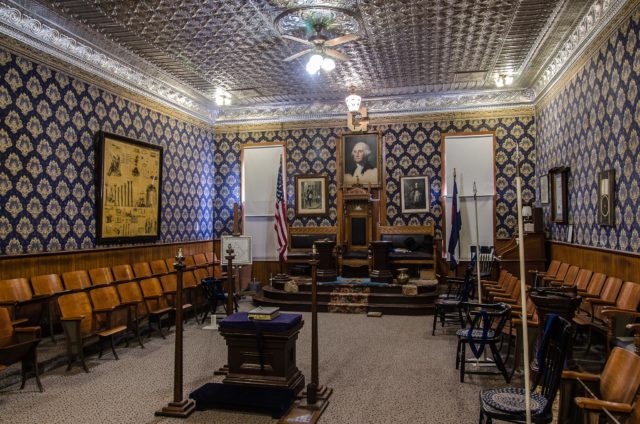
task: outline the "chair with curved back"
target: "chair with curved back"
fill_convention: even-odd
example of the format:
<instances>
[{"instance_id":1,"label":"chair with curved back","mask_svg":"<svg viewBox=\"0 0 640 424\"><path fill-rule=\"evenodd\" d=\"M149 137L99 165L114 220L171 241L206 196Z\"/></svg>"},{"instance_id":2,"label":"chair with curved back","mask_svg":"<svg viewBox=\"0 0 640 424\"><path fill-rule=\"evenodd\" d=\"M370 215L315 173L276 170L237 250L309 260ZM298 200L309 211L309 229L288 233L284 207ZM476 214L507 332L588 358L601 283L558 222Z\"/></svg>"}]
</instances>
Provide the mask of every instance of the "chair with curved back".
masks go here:
<instances>
[{"instance_id":1,"label":"chair with curved back","mask_svg":"<svg viewBox=\"0 0 640 424\"><path fill-rule=\"evenodd\" d=\"M111 326L109 322L105 325L100 325L90 301L88 294L85 292L75 292L58 297L58 303L61 314L61 320L66 337L68 361L68 365L67 370L70 370L76 355L80 360L83 368L85 372L89 372L85 359L84 348L88 345L94 343L97 337L100 344L100 350L99 357L101 357L103 352L103 342L107 339L110 343L111 349L116 360L119 359L116 352L114 344L114 336L126 332L126 325L117 325Z\"/></svg>"},{"instance_id":2,"label":"chair with curved back","mask_svg":"<svg viewBox=\"0 0 640 424\"><path fill-rule=\"evenodd\" d=\"M110 284L115 281L113 274L110 268L106 267L97 268L91 269L88 272L93 286L106 285Z\"/></svg>"},{"instance_id":3,"label":"chair with curved back","mask_svg":"<svg viewBox=\"0 0 640 424\"><path fill-rule=\"evenodd\" d=\"M44 315L46 316L49 329L49 335L53 343L56 343L54 332L54 325L58 314L56 312L56 300L59 295L66 291L58 274L48 274L31 277L31 285L36 296L46 296L50 299L44 304L45 308Z\"/></svg>"},{"instance_id":4,"label":"chair with curved back","mask_svg":"<svg viewBox=\"0 0 640 424\"><path fill-rule=\"evenodd\" d=\"M162 320L165 319L169 320L168 330L170 330L171 324L169 317L170 312L174 311L176 308L171 307L165 295L160 282L158 278L152 277L140 281L140 287L142 291L149 316L149 333L151 334L152 329L151 325L152 321L155 321L161 336L164 340L165 336L162 330ZM192 307L188 304L183 305L183 309Z\"/></svg>"},{"instance_id":5,"label":"chair with curved back","mask_svg":"<svg viewBox=\"0 0 640 424\"><path fill-rule=\"evenodd\" d=\"M21 361L21 373L22 379L20 389L21 391L25 386L27 375L30 371L34 372L37 385L40 392L44 391L43 387L41 383L37 357L37 347L40 341L40 327L15 327L10 316L9 310L5 308L0 308L0 371L4 368Z\"/></svg>"},{"instance_id":6,"label":"chair with curved back","mask_svg":"<svg viewBox=\"0 0 640 424\"><path fill-rule=\"evenodd\" d=\"M131 302L127 303L120 300L116 287L111 285L94 288L88 292L98 321L101 326L107 325L111 326L120 325L125 325L127 329L135 334L141 348L145 348L144 347L139 330L137 312L137 302ZM129 345L128 332L125 340L127 348Z\"/></svg>"},{"instance_id":7,"label":"chair with curved back","mask_svg":"<svg viewBox=\"0 0 640 424\"><path fill-rule=\"evenodd\" d=\"M535 374L531 388L531 409L532 421L537 424L553 422L552 406L559 386L562 373L567 356L568 349L572 339L572 328L569 322L558 316L546 315L544 326L545 330L538 356L539 360L539 370ZM480 424L491 424L494 419L514 423L525 423L525 390L520 387L507 387L483 390L480 393Z\"/></svg>"},{"instance_id":8,"label":"chair with curved back","mask_svg":"<svg viewBox=\"0 0 640 424\"><path fill-rule=\"evenodd\" d=\"M129 281L135 279L135 275L132 267L128 264L124 264L122 265L116 265L111 268L114 278L116 282L125 281Z\"/></svg>"},{"instance_id":9,"label":"chair with curved back","mask_svg":"<svg viewBox=\"0 0 640 424\"><path fill-rule=\"evenodd\" d=\"M605 416L605 410L621 421L628 417L633 411L637 393L640 388L640 356L627 350L616 347L611 351L602 373L597 374L575 371L564 371L562 376L564 380L580 383L573 387L586 395L586 397L575 397L574 402L583 415L589 415L589 422L598 422L598 416ZM578 417L573 416L571 422L578 422Z\"/></svg>"},{"instance_id":10,"label":"chair with curved back","mask_svg":"<svg viewBox=\"0 0 640 424\"><path fill-rule=\"evenodd\" d=\"M42 325L45 317L46 307L51 295L34 295L28 279L24 278L13 278L15 279L0 280L0 307L4 307L8 309L12 320L15 321L19 320L27 322L31 325Z\"/></svg>"},{"instance_id":11,"label":"chair with curved back","mask_svg":"<svg viewBox=\"0 0 640 424\"><path fill-rule=\"evenodd\" d=\"M69 291L78 291L86 289L92 287L91 279L89 273L85 270L74 271L66 272L62 274L62 279L65 289Z\"/></svg>"},{"instance_id":12,"label":"chair with curved back","mask_svg":"<svg viewBox=\"0 0 640 424\"><path fill-rule=\"evenodd\" d=\"M469 361L466 356L468 344L477 360L471 362L478 363L489 363L488 361L479 359L487 345L490 349L495 365L508 383L510 379L505 366L505 361L499 351L498 343L502 341L504 328L511 319L511 305L504 303L484 304L465 302L461 305L465 311L467 326L458 330L456 334L458 338L456 361L456 367L460 372L460 383L464 382L464 374L495 374L495 372L473 371L468 371L465 366ZM507 360L509 354L509 350L507 350Z\"/></svg>"},{"instance_id":13,"label":"chair with curved back","mask_svg":"<svg viewBox=\"0 0 640 424\"><path fill-rule=\"evenodd\" d=\"M475 263L475 255L467 267L462 281L456 278L454 283L459 285L459 289L450 291L446 296L438 297L434 302L434 313L432 333L434 337L438 318L441 320L441 327L444 327L446 323L457 325L464 327L465 323L461 306L463 302L466 302L473 297L475 285L475 281L472 274ZM447 276L447 281L451 278Z\"/></svg>"}]
</instances>

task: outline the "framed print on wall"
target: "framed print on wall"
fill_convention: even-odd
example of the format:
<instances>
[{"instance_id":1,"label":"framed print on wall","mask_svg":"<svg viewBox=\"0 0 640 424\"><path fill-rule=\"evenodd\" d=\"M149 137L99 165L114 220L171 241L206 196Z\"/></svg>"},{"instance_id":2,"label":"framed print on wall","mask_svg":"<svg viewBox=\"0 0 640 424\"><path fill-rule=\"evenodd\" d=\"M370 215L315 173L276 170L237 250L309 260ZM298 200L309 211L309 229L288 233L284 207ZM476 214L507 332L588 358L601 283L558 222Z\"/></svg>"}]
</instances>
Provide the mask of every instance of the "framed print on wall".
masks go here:
<instances>
[{"instance_id":1,"label":"framed print on wall","mask_svg":"<svg viewBox=\"0 0 640 424\"><path fill-rule=\"evenodd\" d=\"M549 204L549 174L545 174L545 175L540 176L539 182L540 186L540 203L543 204Z\"/></svg>"},{"instance_id":2,"label":"framed print on wall","mask_svg":"<svg viewBox=\"0 0 640 424\"><path fill-rule=\"evenodd\" d=\"M328 211L328 180L327 176L319 175L295 175L295 207L296 215L303 216L326 215Z\"/></svg>"},{"instance_id":3,"label":"framed print on wall","mask_svg":"<svg viewBox=\"0 0 640 424\"><path fill-rule=\"evenodd\" d=\"M564 224L568 222L568 190L567 186L568 182L568 176L569 168L563 167L561 168L556 168L550 171L551 181L551 220L552 222Z\"/></svg>"},{"instance_id":4,"label":"framed print on wall","mask_svg":"<svg viewBox=\"0 0 640 424\"><path fill-rule=\"evenodd\" d=\"M401 177L401 205L402 213L425 213L429 211L429 184L428 177L424 176Z\"/></svg>"},{"instance_id":5,"label":"framed print on wall","mask_svg":"<svg viewBox=\"0 0 640 424\"><path fill-rule=\"evenodd\" d=\"M221 248L220 257L223 264L227 264L227 250L230 246L233 250L234 258L232 261L232 265L252 265L252 236L244 236L222 235L221 238Z\"/></svg>"},{"instance_id":6,"label":"framed print on wall","mask_svg":"<svg viewBox=\"0 0 640 424\"><path fill-rule=\"evenodd\" d=\"M611 169L599 173L598 184L598 224L606 226L613 226L615 223L615 170Z\"/></svg>"},{"instance_id":7,"label":"framed print on wall","mask_svg":"<svg viewBox=\"0 0 640 424\"><path fill-rule=\"evenodd\" d=\"M340 145L340 156L342 160L341 166L341 180L343 188L348 188L358 183L364 186L371 184L371 187L380 187L381 183L382 156L381 139L379 133L364 133L362 134L347 134L343 135Z\"/></svg>"},{"instance_id":8,"label":"framed print on wall","mask_svg":"<svg viewBox=\"0 0 640 424\"><path fill-rule=\"evenodd\" d=\"M100 131L97 136L97 152L96 157L97 171L96 186L97 202L97 226L97 244L144 242L158 241L160 235L162 170L162 147L110 133Z\"/></svg>"}]
</instances>

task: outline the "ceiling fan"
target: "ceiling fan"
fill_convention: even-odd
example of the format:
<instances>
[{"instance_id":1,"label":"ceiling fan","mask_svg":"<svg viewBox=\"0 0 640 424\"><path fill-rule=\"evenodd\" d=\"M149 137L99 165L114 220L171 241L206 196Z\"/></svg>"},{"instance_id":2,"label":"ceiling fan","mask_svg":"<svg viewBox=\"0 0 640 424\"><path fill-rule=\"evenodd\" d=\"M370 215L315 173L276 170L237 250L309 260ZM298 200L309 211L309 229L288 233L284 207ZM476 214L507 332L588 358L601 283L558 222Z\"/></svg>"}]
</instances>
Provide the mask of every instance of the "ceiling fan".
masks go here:
<instances>
[{"instance_id":1,"label":"ceiling fan","mask_svg":"<svg viewBox=\"0 0 640 424\"><path fill-rule=\"evenodd\" d=\"M281 35L283 38L303 44L309 47L307 49L287 57L284 61L289 62L309 54L313 54L307 66L307 71L313 74L318 72L321 67L326 71L330 71L335 67L335 63L332 59L343 61L350 60L347 55L335 49L335 47L361 38L356 34L348 34L334 38L329 38L322 33L326 28L326 24L324 21L312 23L313 33L307 40L286 34Z\"/></svg>"}]
</instances>

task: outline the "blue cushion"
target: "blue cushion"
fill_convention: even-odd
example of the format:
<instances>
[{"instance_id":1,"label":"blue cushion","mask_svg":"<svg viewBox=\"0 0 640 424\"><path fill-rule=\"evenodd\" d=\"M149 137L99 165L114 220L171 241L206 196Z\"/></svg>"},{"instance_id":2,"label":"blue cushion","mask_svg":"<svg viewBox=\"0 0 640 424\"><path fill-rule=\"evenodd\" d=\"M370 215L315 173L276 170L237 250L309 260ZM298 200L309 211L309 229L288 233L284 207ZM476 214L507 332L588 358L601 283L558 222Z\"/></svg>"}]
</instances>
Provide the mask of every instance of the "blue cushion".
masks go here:
<instances>
[{"instance_id":1,"label":"blue cushion","mask_svg":"<svg viewBox=\"0 0 640 424\"><path fill-rule=\"evenodd\" d=\"M263 332L285 332L296 326L302 319L302 315L298 314L282 313L277 317L271 320L265 321L259 321L249 320L247 312L240 312L231 315L225 318L218 324L221 329L230 329L255 330L258 324Z\"/></svg>"}]
</instances>

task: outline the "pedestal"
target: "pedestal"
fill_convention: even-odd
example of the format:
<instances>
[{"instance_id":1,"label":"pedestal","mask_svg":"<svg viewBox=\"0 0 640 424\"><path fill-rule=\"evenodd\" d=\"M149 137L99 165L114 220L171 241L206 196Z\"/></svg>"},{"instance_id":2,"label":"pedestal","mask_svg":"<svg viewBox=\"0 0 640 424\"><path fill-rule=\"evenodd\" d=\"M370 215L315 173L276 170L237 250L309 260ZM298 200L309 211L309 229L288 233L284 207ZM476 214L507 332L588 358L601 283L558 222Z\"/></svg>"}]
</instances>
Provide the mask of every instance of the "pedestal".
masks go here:
<instances>
[{"instance_id":1,"label":"pedestal","mask_svg":"<svg viewBox=\"0 0 640 424\"><path fill-rule=\"evenodd\" d=\"M317 281L324 282L329 282L336 281L337 277L336 266L336 262L333 253L336 243L335 241L327 240L317 241L316 240L315 245L318 252Z\"/></svg>"},{"instance_id":2,"label":"pedestal","mask_svg":"<svg viewBox=\"0 0 640 424\"><path fill-rule=\"evenodd\" d=\"M391 271L389 256L389 252L392 245L392 241L372 241L370 244L373 261L370 277L372 282L392 283L393 279L393 275Z\"/></svg>"},{"instance_id":3,"label":"pedestal","mask_svg":"<svg viewBox=\"0 0 640 424\"><path fill-rule=\"evenodd\" d=\"M296 365L296 343L299 332L304 323L299 314L282 314L278 317L270 321L252 321L247 318L247 313L236 313L219 323L220 334L224 336L228 347L228 374L222 383L227 384L276 387L292 389L297 393L304 387L304 377Z\"/></svg>"},{"instance_id":4,"label":"pedestal","mask_svg":"<svg viewBox=\"0 0 640 424\"><path fill-rule=\"evenodd\" d=\"M530 293L530 297L535 306L540 322L539 329L536 341L536 353L540 345L546 324L546 315L551 314L556 314L565 319L573 325L573 318L582 300L574 288L572 290L551 288L533 288ZM567 362L568 368L572 368L572 344L569 344L569 350L567 354ZM532 362L532 371L537 371L537 353Z\"/></svg>"}]
</instances>

